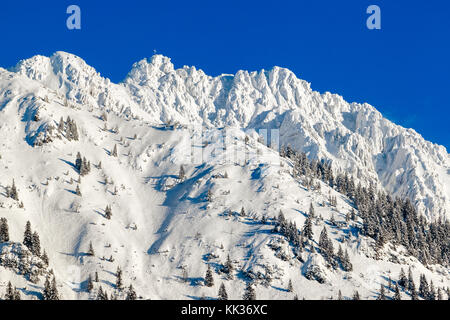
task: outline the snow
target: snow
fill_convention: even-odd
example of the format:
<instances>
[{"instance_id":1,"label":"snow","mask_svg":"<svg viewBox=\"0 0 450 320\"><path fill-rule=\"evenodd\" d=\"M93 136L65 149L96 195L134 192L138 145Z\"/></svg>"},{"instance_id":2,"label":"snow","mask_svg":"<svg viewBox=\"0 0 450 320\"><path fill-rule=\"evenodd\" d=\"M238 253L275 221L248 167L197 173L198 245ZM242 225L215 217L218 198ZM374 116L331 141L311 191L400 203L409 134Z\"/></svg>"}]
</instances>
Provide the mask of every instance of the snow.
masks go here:
<instances>
[{"instance_id":1,"label":"snow","mask_svg":"<svg viewBox=\"0 0 450 320\"><path fill-rule=\"evenodd\" d=\"M426 268L417 261L388 246L381 260L374 260L373 240L361 236L355 237L350 226L338 228L325 223L333 215L340 222L352 208L349 200L321 182L321 191L309 189L291 176L292 164L258 141L255 133L249 132L249 143L245 143L243 129L279 128L282 142L309 153L310 157L324 157L332 160L335 167L348 170L363 182L375 181L387 189L416 200L419 207L430 218L449 213L449 158L445 148L426 141L416 133L391 123L369 105L349 104L337 95L314 93L307 82L298 79L289 70L277 67L268 71L254 72L240 71L234 76L211 77L192 67L175 68L168 58L159 55L136 63L123 83L115 84L102 77L79 57L58 51L50 58L38 56L20 62L12 71L0 70L0 191L15 179L24 209L0 192L0 216L8 219L12 247L21 242L26 221L40 234L42 249L46 250L62 296L67 299L86 299L96 297L85 290L87 277L97 271L103 288L113 293L117 266L122 268L126 287L132 282L138 295L146 299L184 299L215 298L222 281L231 299L241 299L248 274L260 279L256 289L257 299L292 299L294 294L309 299L336 297L339 289L348 298L357 290L363 298L374 298L380 286L390 274L396 279L401 267L411 266L417 279L421 272L442 288L450 285L450 270L441 266ZM272 233L273 219L281 209L286 218L302 227L311 202L324 221L312 226L316 240L325 225L336 249L339 243L348 250L354 271L328 270L319 254L304 252L305 263L293 258L289 246L280 234ZM35 137L68 116L77 122L80 141L72 141L54 136L52 142L34 147ZM23 298L38 298L45 279L43 275L35 285L11 270L0 266L0 294L10 280L21 290ZM73 166L78 151L91 162L91 172L80 179L81 198L74 193L79 176ZM229 254L237 271L231 281L218 271ZM322 271L326 280L323 284L306 278L303 273L312 267ZM208 263L214 271L214 286L210 288L201 285ZM108 115L107 129L118 127L119 133L103 130L104 122L100 117L104 111ZM329 207L327 200L329 193L338 197L338 208ZM104 210L108 204L112 207L112 220L105 219ZM186 181L178 180L180 164L185 168ZM90 241L94 245L95 257L86 255ZM182 281L182 267L186 267L189 282ZM115 144L118 148L118 158L109 155ZM276 253L270 246L278 242L282 251ZM290 279L293 283L294 293L285 290ZM181 125L170 127L162 124L170 120ZM199 132L189 125L203 125L203 132ZM267 273L273 278L270 283L262 281ZM212 202L206 201L208 190L212 190ZM400 262L390 262L390 254L395 255ZM238 214L243 206L247 214L244 218ZM269 220L265 225L259 221L264 215ZM39 121L32 119L39 109ZM112 254L114 262L107 261Z\"/></svg>"}]
</instances>

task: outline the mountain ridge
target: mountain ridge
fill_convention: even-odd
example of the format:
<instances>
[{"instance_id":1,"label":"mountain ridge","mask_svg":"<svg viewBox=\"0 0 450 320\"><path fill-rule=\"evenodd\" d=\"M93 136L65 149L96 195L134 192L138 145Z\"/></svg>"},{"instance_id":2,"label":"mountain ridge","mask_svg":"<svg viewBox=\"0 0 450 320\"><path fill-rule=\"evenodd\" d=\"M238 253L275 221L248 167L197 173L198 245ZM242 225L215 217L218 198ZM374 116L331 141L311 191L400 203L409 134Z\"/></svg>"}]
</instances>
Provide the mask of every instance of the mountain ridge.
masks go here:
<instances>
[{"instance_id":1,"label":"mountain ridge","mask_svg":"<svg viewBox=\"0 0 450 320\"><path fill-rule=\"evenodd\" d=\"M134 63L130 71L122 82L115 84L104 78L80 58L64 52L57 52L50 58L39 56L21 61L11 70L40 82L66 95L67 99L95 106L118 109L123 114L136 115L153 122L175 122L213 127L236 126L245 129L280 129L280 144L289 145L313 158L331 160L336 169L346 171L366 183L374 183L397 196L410 198L422 213L428 218L448 217L450 213L450 196L448 192L450 180L450 158L445 147L427 141L413 129L406 129L384 118L380 112L368 104L348 103L341 96L327 92L321 94L312 90L309 83L298 78L288 69L277 67L271 69L251 72L240 70L234 75L207 76L202 70L186 66L175 70L170 58L155 54L150 60L144 59Z\"/></svg>"}]
</instances>

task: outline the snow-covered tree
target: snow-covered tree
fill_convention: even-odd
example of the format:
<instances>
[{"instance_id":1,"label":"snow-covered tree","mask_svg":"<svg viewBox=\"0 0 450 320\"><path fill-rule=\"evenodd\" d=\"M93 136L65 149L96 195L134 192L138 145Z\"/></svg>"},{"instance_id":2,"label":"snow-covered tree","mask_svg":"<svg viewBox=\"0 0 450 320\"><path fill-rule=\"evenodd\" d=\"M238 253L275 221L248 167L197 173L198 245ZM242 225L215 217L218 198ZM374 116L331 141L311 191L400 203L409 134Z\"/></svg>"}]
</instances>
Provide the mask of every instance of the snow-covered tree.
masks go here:
<instances>
[{"instance_id":1,"label":"snow-covered tree","mask_svg":"<svg viewBox=\"0 0 450 320\"><path fill-rule=\"evenodd\" d=\"M86 253L90 256L95 256L95 253L93 247L92 242L90 242L89 245L88 253Z\"/></svg>"},{"instance_id":2,"label":"snow-covered tree","mask_svg":"<svg viewBox=\"0 0 450 320\"><path fill-rule=\"evenodd\" d=\"M394 295L393 300L401 300L401 296L399 288L397 284L396 283L394 290Z\"/></svg>"},{"instance_id":3,"label":"snow-covered tree","mask_svg":"<svg viewBox=\"0 0 450 320\"><path fill-rule=\"evenodd\" d=\"M126 299L127 300L135 300L137 299L137 295L131 283L130 285L127 292Z\"/></svg>"},{"instance_id":4,"label":"snow-covered tree","mask_svg":"<svg viewBox=\"0 0 450 320\"><path fill-rule=\"evenodd\" d=\"M38 233L35 231L32 235L32 242L31 249L30 249L33 254L37 256L40 256L41 252L40 239Z\"/></svg>"},{"instance_id":5,"label":"snow-covered tree","mask_svg":"<svg viewBox=\"0 0 450 320\"><path fill-rule=\"evenodd\" d=\"M243 300L256 300L256 293L254 288L253 287L252 283L249 281L246 286L243 296Z\"/></svg>"},{"instance_id":6,"label":"snow-covered tree","mask_svg":"<svg viewBox=\"0 0 450 320\"><path fill-rule=\"evenodd\" d=\"M116 273L116 287L118 290L122 290L123 288L122 271L120 267L118 265Z\"/></svg>"},{"instance_id":7,"label":"snow-covered tree","mask_svg":"<svg viewBox=\"0 0 450 320\"><path fill-rule=\"evenodd\" d=\"M9 233L8 222L6 218L2 217L1 219L0 217L0 243L7 242L9 241Z\"/></svg>"},{"instance_id":8,"label":"snow-covered tree","mask_svg":"<svg viewBox=\"0 0 450 320\"><path fill-rule=\"evenodd\" d=\"M87 281L87 291L90 292L91 292L94 287L93 282L91 276L92 275L89 275Z\"/></svg>"},{"instance_id":9,"label":"snow-covered tree","mask_svg":"<svg viewBox=\"0 0 450 320\"><path fill-rule=\"evenodd\" d=\"M384 284L381 284L379 294L377 298L377 300L386 300L385 289L383 285Z\"/></svg>"},{"instance_id":10,"label":"snow-covered tree","mask_svg":"<svg viewBox=\"0 0 450 320\"><path fill-rule=\"evenodd\" d=\"M25 228L23 244L29 249L32 250L33 240L33 236L31 228L31 224L30 221L27 221Z\"/></svg>"},{"instance_id":11,"label":"snow-covered tree","mask_svg":"<svg viewBox=\"0 0 450 320\"><path fill-rule=\"evenodd\" d=\"M214 285L214 281L212 271L209 264L208 265L208 266L205 277L205 286L210 287L212 287Z\"/></svg>"},{"instance_id":12,"label":"snow-covered tree","mask_svg":"<svg viewBox=\"0 0 450 320\"><path fill-rule=\"evenodd\" d=\"M110 206L108 204L105 209L105 218L109 220L111 219L112 215L112 210Z\"/></svg>"},{"instance_id":13,"label":"snow-covered tree","mask_svg":"<svg viewBox=\"0 0 450 320\"><path fill-rule=\"evenodd\" d=\"M118 155L117 145L114 145L114 147L111 153L111 156L115 157L119 156Z\"/></svg>"},{"instance_id":14,"label":"snow-covered tree","mask_svg":"<svg viewBox=\"0 0 450 320\"><path fill-rule=\"evenodd\" d=\"M228 295L226 291L226 289L224 283L222 283L219 289L218 294L218 300L228 300Z\"/></svg>"}]
</instances>

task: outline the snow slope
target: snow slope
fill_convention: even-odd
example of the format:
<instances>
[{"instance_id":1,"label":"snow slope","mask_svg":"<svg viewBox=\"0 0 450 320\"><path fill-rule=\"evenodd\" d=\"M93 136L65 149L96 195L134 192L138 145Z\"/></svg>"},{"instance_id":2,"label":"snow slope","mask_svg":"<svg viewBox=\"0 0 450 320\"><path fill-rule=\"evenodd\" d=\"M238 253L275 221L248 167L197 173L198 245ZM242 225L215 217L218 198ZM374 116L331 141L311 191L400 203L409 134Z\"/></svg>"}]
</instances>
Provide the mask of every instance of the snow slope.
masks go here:
<instances>
[{"instance_id":1,"label":"snow slope","mask_svg":"<svg viewBox=\"0 0 450 320\"><path fill-rule=\"evenodd\" d=\"M46 250L62 296L66 299L94 299L100 285L110 294L124 295L115 289L115 271L119 265L123 270L125 285L133 284L139 296L148 299L186 299L215 298L220 284L224 282L230 298L240 299L249 276L257 278L256 292L259 299L292 299L294 294L309 299L336 297L339 289L348 298L357 289L362 298L375 299L381 283L387 285L387 277L397 278L400 268L412 267L417 282L422 273L438 287L449 287L450 269L437 265L425 267L415 259L404 255L401 247L386 246L380 260L374 260L373 240L357 234L358 221L344 224L344 215L352 209L352 202L320 181L320 191L306 188L302 181L292 178L292 164L258 141L257 135L250 132L248 144L240 127L255 128L280 125L281 137L294 146L309 151L311 156L326 156L338 163L360 166L360 174L390 184L393 176L383 176L375 165L384 162L411 165L427 153L427 166L438 169L427 182L438 180L447 175L448 155L444 149L426 142L415 133L396 126L385 120L371 107L345 103L339 97L311 92L307 83L297 79L285 69L275 68L269 72L212 78L193 68L174 69L167 58L154 56L151 63L142 61L135 66L124 83L116 85L103 78L79 58L60 52L49 58L39 56L19 63L12 72L0 69L0 216L8 218L11 242L21 242L26 220L39 232L42 248ZM319 254L305 250L302 254L303 262L293 258L292 249L283 236L273 232L273 219L282 210L287 219L302 227L311 202L323 219L313 225L315 246L321 230L325 225L336 249L339 244L348 250L354 271L328 270ZM26 299L40 298L45 277L33 284L15 271L0 266L0 295L3 291L10 279ZM78 124L79 141L70 141L55 129L61 117L68 116ZM91 173L80 178L74 167L77 151L91 162ZM424 178L425 170L414 167L411 172L399 174L409 184L431 191L414 179ZM14 178L24 209L14 200L5 197L5 188ZM228 255L232 258L236 272L232 280L219 272ZM319 268L327 281L323 284L305 277L305 272L312 266ZM165 126L160 122L177 121L184 124L205 123L203 133L180 126ZM375 159L372 150L384 141L390 141L385 160ZM208 263L214 271L214 287L206 287L202 284ZM86 292L87 277L97 271L100 279L91 293ZM362 151L337 147L339 139L353 141ZM347 134L336 140L327 139L329 130ZM318 111L313 109L314 104L329 99L329 105ZM110 221L104 217L104 208L111 204L113 214ZM328 204L329 194L338 196L336 209ZM437 205L440 193L436 191L427 206ZM178 180L180 164L186 170L186 180ZM341 227L331 226L331 216L343 223ZM95 257L86 255L91 241L95 251ZM350 115L342 116L346 107L349 114L359 114L353 121ZM110 156L115 144L118 148L118 157ZM78 178L82 196L75 195ZM285 290L290 279L295 292ZM380 142L368 138L380 133ZM8 250L9 246L0 243L0 251ZM238 214L243 206L246 212L245 218ZM183 280L183 268L187 271L188 281ZM103 111L107 114L108 121L101 120ZM412 140L420 144L411 147ZM213 200L207 200L209 190Z\"/></svg>"}]
</instances>

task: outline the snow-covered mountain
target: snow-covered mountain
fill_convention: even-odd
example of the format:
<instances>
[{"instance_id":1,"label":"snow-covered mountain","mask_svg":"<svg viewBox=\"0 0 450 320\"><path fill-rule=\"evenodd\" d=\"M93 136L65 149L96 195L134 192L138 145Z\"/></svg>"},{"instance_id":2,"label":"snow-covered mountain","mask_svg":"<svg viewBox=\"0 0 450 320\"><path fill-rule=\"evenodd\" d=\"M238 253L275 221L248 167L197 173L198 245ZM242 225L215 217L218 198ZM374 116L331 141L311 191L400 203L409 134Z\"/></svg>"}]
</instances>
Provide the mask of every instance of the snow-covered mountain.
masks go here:
<instances>
[{"instance_id":1,"label":"snow-covered mountain","mask_svg":"<svg viewBox=\"0 0 450 320\"><path fill-rule=\"evenodd\" d=\"M450 270L447 265L422 263L402 246L388 242L381 245L362 233L364 221L353 200L319 179L296 174L294 160L280 157L278 150L269 148L252 129L279 129L281 143L306 153L311 158L331 160L333 170L352 173L356 183L373 183L395 195L411 197L420 212L430 219L449 216L449 156L445 148L426 141L413 130L401 128L385 119L372 106L346 103L340 96L313 92L307 82L298 79L288 70L276 67L269 71L210 77L190 66L175 70L169 59L160 55L136 63L124 81L117 85L102 77L79 57L58 51L50 57L37 56L20 62L11 70L0 69L0 218L7 218L9 239L0 239L0 296L5 292L8 281L18 288L23 298L42 298L46 278L55 275L59 293L66 299L96 298L100 288L123 299L127 290L116 290L117 268L121 267L124 286L132 284L140 297L154 299L215 298L222 282L230 298L241 299L247 282L253 281L258 299L291 299L295 295L309 299L337 297L339 291L348 298L357 290L363 299L374 299L388 278L397 279L401 269L411 269L416 285L421 274L438 289L450 287ZM280 209L296 235L310 219L313 235L300 252L278 219ZM323 229L337 253L339 245L347 254L353 268L346 268L342 262L333 266L323 253ZM40 255L35 246L22 244L27 220L40 237ZM215 283L210 287L203 284L208 265ZM96 271L99 279L88 293L88 280ZM228 255L234 271L226 273ZM49 259L48 265L42 255L44 249ZM410 295L406 289L401 294L404 299ZM311 204L315 210L315 219L310 214ZM387 288L386 296L395 296ZM90 243L95 253L89 254Z\"/></svg>"},{"instance_id":2,"label":"snow-covered mountain","mask_svg":"<svg viewBox=\"0 0 450 320\"><path fill-rule=\"evenodd\" d=\"M252 72L240 71L233 75L209 76L194 67L175 69L169 58L159 55L153 56L150 61L144 60L135 63L124 81L117 85L102 77L79 57L58 51L50 58L38 56L21 62L12 70L37 81L61 94L65 94L67 99L92 106L110 108L123 114L133 114L153 122L166 122L170 120L185 124L199 124L211 127L235 126L246 129L257 129L272 128L280 130L280 143L305 152L311 158L332 160L334 168L344 170L362 181L375 183L396 196L410 198L423 214L432 219L450 216L450 158L445 148L427 141L412 129L405 129L384 118L377 110L368 104L348 103L339 95L328 93L321 94L312 90L307 82L299 79L288 69L276 67L269 71Z\"/></svg>"}]
</instances>

